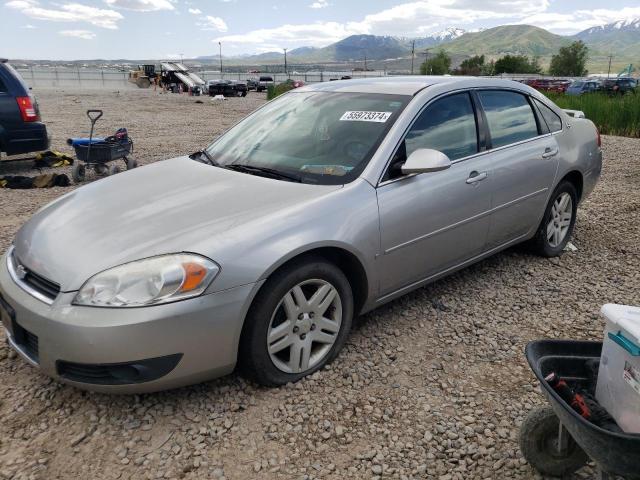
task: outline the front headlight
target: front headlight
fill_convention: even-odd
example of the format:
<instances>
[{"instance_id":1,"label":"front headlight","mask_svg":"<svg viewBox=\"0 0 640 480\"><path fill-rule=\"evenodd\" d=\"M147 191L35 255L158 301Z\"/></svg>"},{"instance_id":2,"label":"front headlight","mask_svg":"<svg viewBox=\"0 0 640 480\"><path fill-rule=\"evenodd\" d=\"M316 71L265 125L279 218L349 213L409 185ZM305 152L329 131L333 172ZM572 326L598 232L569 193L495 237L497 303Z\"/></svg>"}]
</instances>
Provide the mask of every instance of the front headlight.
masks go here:
<instances>
[{"instance_id":1,"label":"front headlight","mask_svg":"<svg viewBox=\"0 0 640 480\"><path fill-rule=\"evenodd\" d=\"M174 254L154 257L125 264L99 273L90 278L78 292L73 301L75 305L110 307L134 307L159 304L194 297L203 293L221 269L216 263L204 257L193 254Z\"/></svg>"}]
</instances>

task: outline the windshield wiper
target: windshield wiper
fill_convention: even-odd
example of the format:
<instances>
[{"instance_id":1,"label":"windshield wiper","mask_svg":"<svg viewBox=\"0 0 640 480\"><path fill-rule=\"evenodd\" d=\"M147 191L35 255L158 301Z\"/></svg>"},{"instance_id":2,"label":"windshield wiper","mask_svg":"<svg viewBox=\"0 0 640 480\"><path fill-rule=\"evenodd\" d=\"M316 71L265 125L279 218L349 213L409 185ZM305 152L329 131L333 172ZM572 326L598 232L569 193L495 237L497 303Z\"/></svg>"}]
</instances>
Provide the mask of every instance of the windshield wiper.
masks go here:
<instances>
[{"instance_id":1,"label":"windshield wiper","mask_svg":"<svg viewBox=\"0 0 640 480\"><path fill-rule=\"evenodd\" d=\"M189 158L196 159L197 157L204 160L203 164L204 163L206 163L213 166L220 166L218 162L205 150L200 151L195 152L189 156L191 157Z\"/></svg>"},{"instance_id":2,"label":"windshield wiper","mask_svg":"<svg viewBox=\"0 0 640 480\"><path fill-rule=\"evenodd\" d=\"M294 174L284 173L278 170L266 167L255 166L240 164L230 164L225 166L225 168L241 172L273 178L286 180L299 183L302 183L302 177Z\"/></svg>"}]
</instances>

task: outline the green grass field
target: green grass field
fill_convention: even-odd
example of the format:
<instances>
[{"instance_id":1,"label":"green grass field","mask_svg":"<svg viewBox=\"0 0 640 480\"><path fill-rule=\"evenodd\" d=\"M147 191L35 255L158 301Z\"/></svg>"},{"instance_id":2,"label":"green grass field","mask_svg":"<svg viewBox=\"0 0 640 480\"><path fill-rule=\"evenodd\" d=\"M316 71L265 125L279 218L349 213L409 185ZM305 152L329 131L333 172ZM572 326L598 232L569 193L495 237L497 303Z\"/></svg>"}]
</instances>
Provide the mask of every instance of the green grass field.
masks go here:
<instances>
[{"instance_id":1,"label":"green grass field","mask_svg":"<svg viewBox=\"0 0 640 480\"><path fill-rule=\"evenodd\" d=\"M614 135L640 138L640 91L639 93L620 96L610 96L598 93L575 96L560 94L547 93L547 96L561 108L580 110L584 112L586 117L594 122L602 134Z\"/></svg>"}]
</instances>

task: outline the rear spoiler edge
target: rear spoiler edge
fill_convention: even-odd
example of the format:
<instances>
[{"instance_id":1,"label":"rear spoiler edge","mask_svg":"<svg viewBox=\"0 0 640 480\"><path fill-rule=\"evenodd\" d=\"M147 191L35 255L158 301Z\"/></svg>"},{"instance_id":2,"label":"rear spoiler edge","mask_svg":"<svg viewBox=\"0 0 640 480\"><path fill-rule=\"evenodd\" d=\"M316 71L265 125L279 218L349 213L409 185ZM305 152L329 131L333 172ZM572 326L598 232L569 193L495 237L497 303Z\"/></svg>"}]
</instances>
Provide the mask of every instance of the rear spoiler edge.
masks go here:
<instances>
[{"instance_id":1,"label":"rear spoiler edge","mask_svg":"<svg viewBox=\"0 0 640 480\"><path fill-rule=\"evenodd\" d=\"M578 110L564 109L562 110L568 115L574 118L586 118L584 112Z\"/></svg>"}]
</instances>

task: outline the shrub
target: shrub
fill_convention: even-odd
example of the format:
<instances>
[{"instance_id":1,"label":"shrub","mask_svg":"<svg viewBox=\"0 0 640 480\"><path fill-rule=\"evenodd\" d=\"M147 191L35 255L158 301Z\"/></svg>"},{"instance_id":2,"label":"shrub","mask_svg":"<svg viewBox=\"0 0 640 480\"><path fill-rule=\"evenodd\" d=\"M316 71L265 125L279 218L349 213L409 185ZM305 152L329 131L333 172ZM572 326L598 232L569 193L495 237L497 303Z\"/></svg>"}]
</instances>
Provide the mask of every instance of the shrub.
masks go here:
<instances>
[{"instance_id":1,"label":"shrub","mask_svg":"<svg viewBox=\"0 0 640 480\"><path fill-rule=\"evenodd\" d=\"M546 92L547 96L561 108L584 111L586 117L595 123L599 130L603 134L633 137L640 137L640 94L630 94L622 96L612 96L602 93L594 93L575 96Z\"/></svg>"},{"instance_id":2,"label":"shrub","mask_svg":"<svg viewBox=\"0 0 640 480\"><path fill-rule=\"evenodd\" d=\"M444 50L440 50L434 57L430 58L423 63L420 67L421 75L441 75L448 74L450 70L451 63L451 59L448 54Z\"/></svg>"},{"instance_id":3,"label":"shrub","mask_svg":"<svg viewBox=\"0 0 640 480\"><path fill-rule=\"evenodd\" d=\"M277 85L269 85L267 89L267 100L271 100L284 93L288 91L293 89L293 82L289 80L284 82Z\"/></svg>"},{"instance_id":4,"label":"shrub","mask_svg":"<svg viewBox=\"0 0 640 480\"><path fill-rule=\"evenodd\" d=\"M529 59L529 57L524 55L506 55L495 61L495 73L496 75L504 73L511 74L537 74L542 72L537 58Z\"/></svg>"}]
</instances>

